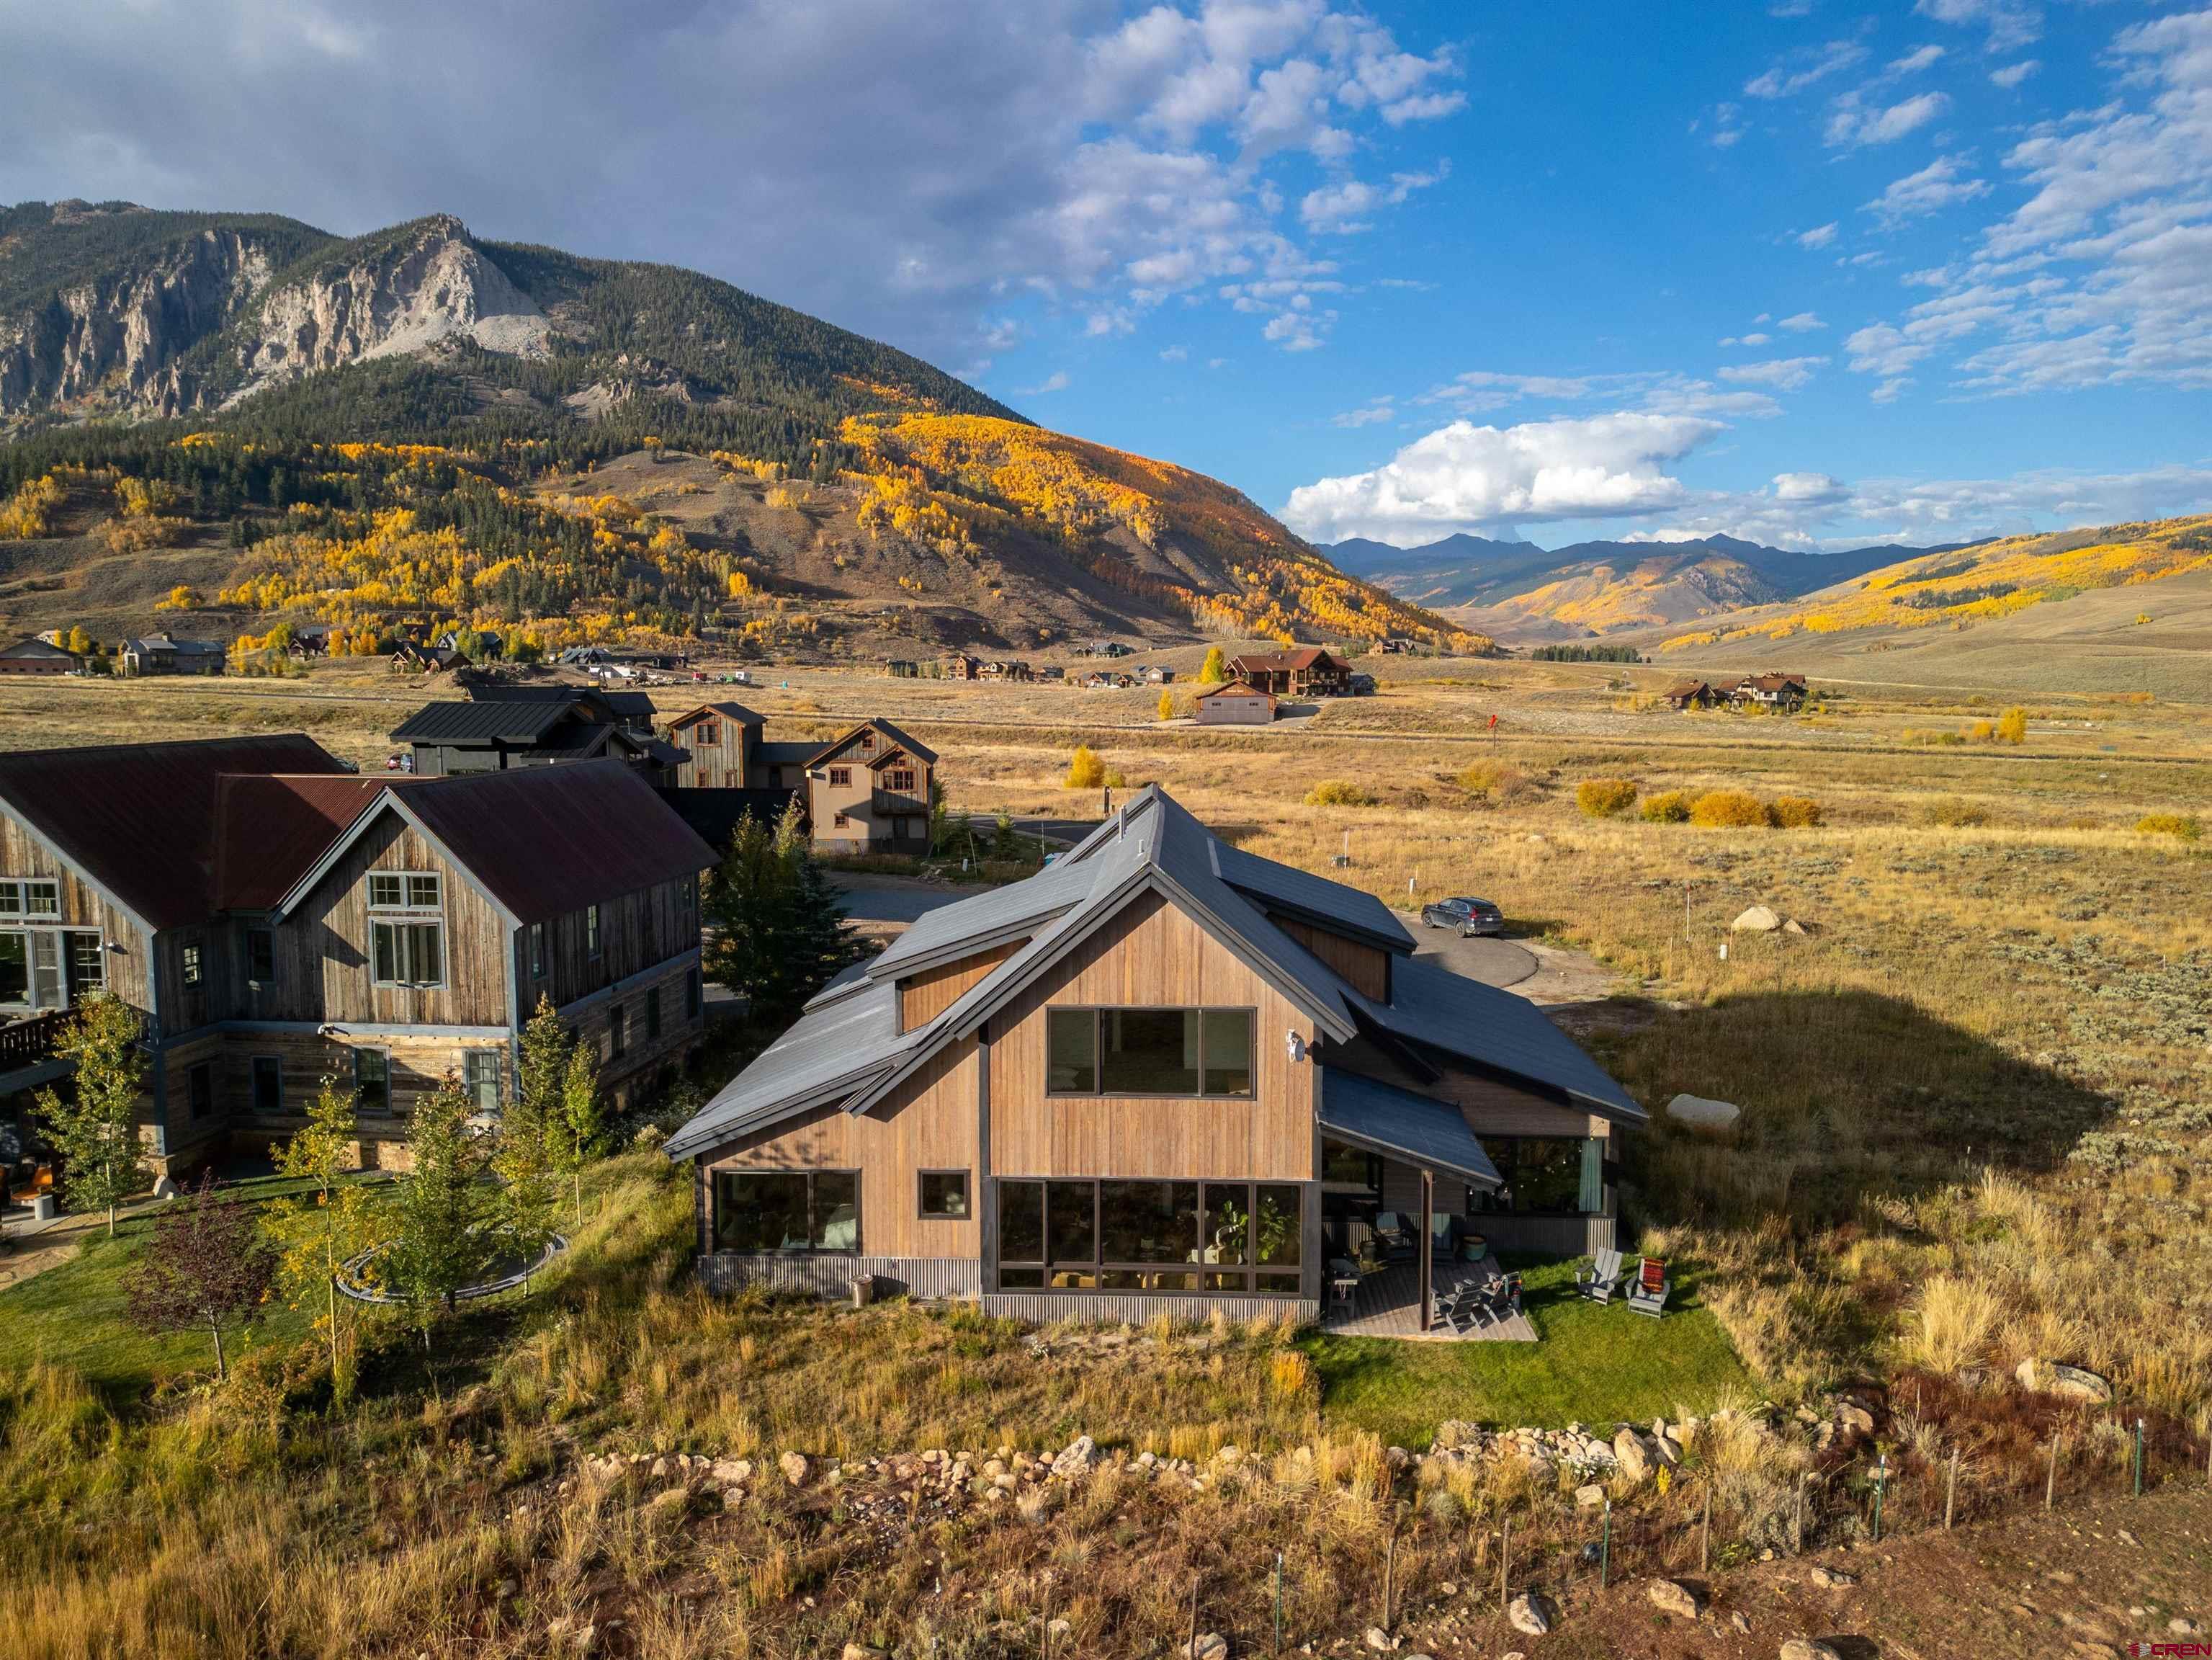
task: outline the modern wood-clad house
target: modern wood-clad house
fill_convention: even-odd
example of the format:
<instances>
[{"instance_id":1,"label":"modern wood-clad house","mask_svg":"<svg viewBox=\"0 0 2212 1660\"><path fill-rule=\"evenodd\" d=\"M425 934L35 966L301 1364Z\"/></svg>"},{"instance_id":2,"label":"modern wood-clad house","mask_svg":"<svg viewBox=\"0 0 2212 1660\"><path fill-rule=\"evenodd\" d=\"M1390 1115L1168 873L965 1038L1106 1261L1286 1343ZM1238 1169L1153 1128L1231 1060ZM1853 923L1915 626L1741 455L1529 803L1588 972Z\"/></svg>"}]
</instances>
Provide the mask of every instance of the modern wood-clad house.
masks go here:
<instances>
[{"instance_id":1,"label":"modern wood-clad house","mask_svg":"<svg viewBox=\"0 0 2212 1660\"><path fill-rule=\"evenodd\" d=\"M645 701L646 725L641 732L629 712L617 708L608 696L586 687L512 688L544 696L473 695L467 700L428 702L389 734L395 742L410 746L416 775L437 777L616 757L641 769L656 785L680 760L676 749L652 736L650 699Z\"/></svg>"},{"instance_id":2,"label":"modern wood-clad house","mask_svg":"<svg viewBox=\"0 0 2212 1660\"><path fill-rule=\"evenodd\" d=\"M1725 700L1724 694L1717 691L1709 682L1700 679L1686 679L1671 684L1662 695L1670 706L1679 711L1698 708L1709 708Z\"/></svg>"},{"instance_id":3,"label":"modern wood-clad house","mask_svg":"<svg viewBox=\"0 0 2212 1660\"><path fill-rule=\"evenodd\" d=\"M1805 678L1793 673L1768 672L1753 676L1745 676L1721 689L1733 705L1770 708L1785 713L1793 713L1802 708L1809 693Z\"/></svg>"},{"instance_id":4,"label":"modern wood-clad house","mask_svg":"<svg viewBox=\"0 0 2212 1660\"><path fill-rule=\"evenodd\" d=\"M174 1174L236 1151L258 1154L296 1125L325 1073L349 1080L360 1093L363 1163L389 1162L398 1153L413 1102L452 1074L490 1112L511 1090L518 1034L544 994L599 1047L608 1089L620 1099L685 1055L703 1032L696 878L714 857L629 766L613 761L435 778L353 774L304 735L0 754L0 1013L40 1018L103 984L143 1012L149 1067L143 1121L156 1167ZM27 1064L0 1076L0 1094L33 1085Z\"/></svg>"},{"instance_id":5,"label":"modern wood-clad house","mask_svg":"<svg viewBox=\"0 0 2212 1660\"><path fill-rule=\"evenodd\" d=\"M930 796L936 753L886 721L871 719L816 750L805 764L811 830L817 848L837 852L927 852L930 844Z\"/></svg>"},{"instance_id":6,"label":"modern wood-clad house","mask_svg":"<svg viewBox=\"0 0 2212 1660\"><path fill-rule=\"evenodd\" d=\"M1154 786L1038 876L929 913L884 954L840 976L792 1028L668 1141L668 1154L696 1164L702 1279L718 1289L750 1281L837 1292L860 1274L1017 1317L1142 1319L1157 1311L1321 1316L1327 1262L1381 1211L1396 1211L1443 1242L1477 1230L1491 1245L1573 1255L1612 1243L1615 1206L1611 1138L1645 1113L1533 1005L1413 956L1413 939L1376 898L1227 846ZM1407 1292L1427 1324L1429 1251Z\"/></svg>"},{"instance_id":7,"label":"modern wood-clad house","mask_svg":"<svg viewBox=\"0 0 2212 1660\"><path fill-rule=\"evenodd\" d=\"M210 676L222 674L226 665L226 648L214 642L178 638L166 632L149 636L127 640L118 654L117 672L123 676L177 674Z\"/></svg>"},{"instance_id":8,"label":"modern wood-clad house","mask_svg":"<svg viewBox=\"0 0 2212 1660\"><path fill-rule=\"evenodd\" d=\"M762 716L736 702L725 701L706 703L672 720L668 726L668 740L684 752L684 758L676 765L671 780L674 787L732 789L769 787L752 752L759 746L765 723Z\"/></svg>"}]
</instances>

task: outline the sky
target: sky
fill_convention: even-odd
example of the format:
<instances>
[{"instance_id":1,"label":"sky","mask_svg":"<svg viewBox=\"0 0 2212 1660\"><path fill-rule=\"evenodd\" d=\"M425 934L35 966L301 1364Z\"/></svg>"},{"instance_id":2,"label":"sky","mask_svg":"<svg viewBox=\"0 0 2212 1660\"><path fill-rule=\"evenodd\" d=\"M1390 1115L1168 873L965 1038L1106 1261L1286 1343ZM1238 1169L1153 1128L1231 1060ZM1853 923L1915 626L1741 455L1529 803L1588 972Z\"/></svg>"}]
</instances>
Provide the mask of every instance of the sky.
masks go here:
<instances>
[{"instance_id":1,"label":"sky","mask_svg":"<svg viewBox=\"0 0 2212 1660\"><path fill-rule=\"evenodd\" d=\"M1712 6L1212 0L1146 6L1100 0L386 0L374 8L301 0L0 0L0 201L126 198L155 206L282 212L349 234L436 210L459 214L478 236L687 265L928 357L1048 426L1211 472L1320 542L1358 534L1408 546L1460 531L1543 543L1729 533L1797 548L1935 541L2212 509L2212 10L2129 0L1731 0Z\"/></svg>"}]
</instances>

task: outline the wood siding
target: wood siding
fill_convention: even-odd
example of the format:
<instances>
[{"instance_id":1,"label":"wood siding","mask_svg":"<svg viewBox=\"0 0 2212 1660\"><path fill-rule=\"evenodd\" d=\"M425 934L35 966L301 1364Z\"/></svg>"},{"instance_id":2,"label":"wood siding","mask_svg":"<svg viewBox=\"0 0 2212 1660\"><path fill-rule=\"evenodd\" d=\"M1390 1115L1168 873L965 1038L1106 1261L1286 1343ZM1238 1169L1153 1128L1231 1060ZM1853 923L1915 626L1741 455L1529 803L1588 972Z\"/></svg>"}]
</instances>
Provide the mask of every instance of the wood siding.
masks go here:
<instances>
[{"instance_id":1,"label":"wood siding","mask_svg":"<svg viewBox=\"0 0 2212 1660\"><path fill-rule=\"evenodd\" d=\"M41 920L40 926L100 930L106 945L105 970L107 986L124 1000L143 1011L151 1007L155 981L153 940L133 921L28 831L12 813L0 811L0 876L58 879L60 917Z\"/></svg>"},{"instance_id":2,"label":"wood siding","mask_svg":"<svg viewBox=\"0 0 2212 1660\"><path fill-rule=\"evenodd\" d=\"M696 951L700 942L696 878L681 882L663 884L603 902L599 907L599 952L595 958L590 951L587 912L583 908L546 921L543 973L532 976L528 927L518 931L519 1015L526 1022L543 994L561 1008L684 953Z\"/></svg>"},{"instance_id":3,"label":"wood siding","mask_svg":"<svg viewBox=\"0 0 2212 1660\"><path fill-rule=\"evenodd\" d=\"M1027 942L1019 939L897 981L901 1032L911 1031L936 1018Z\"/></svg>"},{"instance_id":4,"label":"wood siding","mask_svg":"<svg viewBox=\"0 0 2212 1660\"><path fill-rule=\"evenodd\" d=\"M1384 1003L1389 1000L1389 952L1325 929L1270 912L1269 920L1343 980L1367 997Z\"/></svg>"},{"instance_id":5,"label":"wood siding","mask_svg":"<svg viewBox=\"0 0 2212 1660\"><path fill-rule=\"evenodd\" d=\"M834 1107L719 1149L700 1161L702 1250L712 1251L712 1185L716 1170L860 1170L860 1246L871 1255L939 1260L979 1258L981 1175L977 1164L981 1063L974 1039L951 1045L897 1094L866 1115L853 1115ZM922 1219L919 1214L919 1176L924 1171L961 1170L969 1174L969 1216L959 1219Z\"/></svg>"},{"instance_id":6,"label":"wood siding","mask_svg":"<svg viewBox=\"0 0 2212 1660\"><path fill-rule=\"evenodd\" d=\"M720 714L712 714L671 727L670 740L688 751L690 757L675 769L675 781L678 787L741 788L746 787L748 772L753 769L752 746L759 729ZM714 733L714 742L704 742L701 734L710 727Z\"/></svg>"},{"instance_id":7,"label":"wood siding","mask_svg":"<svg viewBox=\"0 0 2212 1660\"><path fill-rule=\"evenodd\" d=\"M703 985L698 1013L687 1009L690 976L699 967L696 954L688 952L619 983L616 988L575 1003L556 1006L579 1040L592 1044L599 1055L601 1084L619 1106L628 1106L641 1086L648 1085L662 1069L679 1063L704 1037ZM616 1008L623 1011L624 1052L618 1057L611 1053L613 1016ZM661 1029L657 1037L650 1033L647 1004L658 994ZM525 1008L520 1017L526 1022L530 1011Z\"/></svg>"},{"instance_id":8,"label":"wood siding","mask_svg":"<svg viewBox=\"0 0 2212 1660\"><path fill-rule=\"evenodd\" d=\"M1001 1178L1046 1176L1249 1178L1307 1181L1316 1175L1315 1061L1290 1061L1284 1034L1295 1031L1310 1046L1315 1036L1310 1020L1190 918L1154 895L1139 900L992 1023L991 1170ZM1048 1097L1046 1093L1046 1009L1052 1005L1254 1007L1255 1093L1250 1099Z\"/></svg>"}]
</instances>

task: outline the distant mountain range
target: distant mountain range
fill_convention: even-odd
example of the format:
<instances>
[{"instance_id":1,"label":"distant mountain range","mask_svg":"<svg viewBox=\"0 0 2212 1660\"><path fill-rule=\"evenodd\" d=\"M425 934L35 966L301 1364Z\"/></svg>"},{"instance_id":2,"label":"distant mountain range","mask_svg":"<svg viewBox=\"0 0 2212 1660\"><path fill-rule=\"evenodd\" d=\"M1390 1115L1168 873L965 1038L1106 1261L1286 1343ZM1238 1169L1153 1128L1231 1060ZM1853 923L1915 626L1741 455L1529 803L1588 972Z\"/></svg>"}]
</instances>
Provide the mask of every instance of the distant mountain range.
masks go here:
<instances>
[{"instance_id":1,"label":"distant mountain range","mask_svg":"<svg viewBox=\"0 0 2212 1660\"><path fill-rule=\"evenodd\" d=\"M1531 642L1568 640L1635 629L1680 623L1787 600L1899 562L1971 544L1925 548L1885 544L1822 555L1773 547L1723 535L1667 543L1588 541L1548 550L1526 541L1504 541L1461 533L1416 548L1401 549L1364 538L1351 538L1322 549L1343 570L1368 579L1398 596L1502 640Z\"/></svg>"}]
</instances>

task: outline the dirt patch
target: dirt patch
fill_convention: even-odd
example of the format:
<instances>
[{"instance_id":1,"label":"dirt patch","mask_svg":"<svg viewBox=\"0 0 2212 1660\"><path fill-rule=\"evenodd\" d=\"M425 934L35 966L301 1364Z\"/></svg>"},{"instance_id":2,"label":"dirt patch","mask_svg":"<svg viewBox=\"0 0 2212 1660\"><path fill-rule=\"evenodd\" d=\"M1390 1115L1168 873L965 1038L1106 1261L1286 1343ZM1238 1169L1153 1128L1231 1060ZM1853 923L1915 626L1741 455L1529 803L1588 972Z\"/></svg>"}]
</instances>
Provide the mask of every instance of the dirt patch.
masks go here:
<instances>
[{"instance_id":1,"label":"dirt patch","mask_svg":"<svg viewBox=\"0 0 2212 1660\"><path fill-rule=\"evenodd\" d=\"M77 1242L72 1238L27 1244L20 1242L0 1256L0 1291L20 1285L48 1269L57 1268L70 1260L76 1252Z\"/></svg>"}]
</instances>

